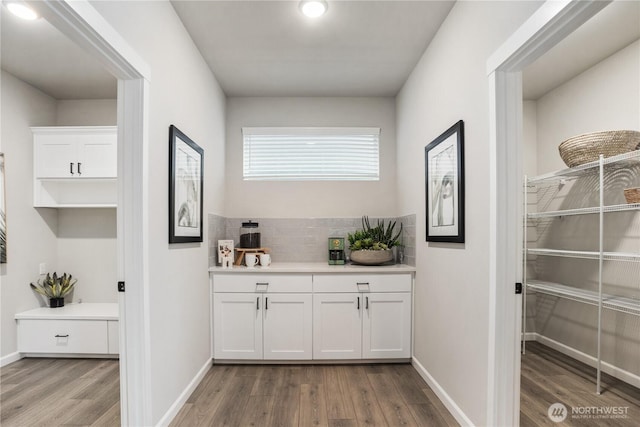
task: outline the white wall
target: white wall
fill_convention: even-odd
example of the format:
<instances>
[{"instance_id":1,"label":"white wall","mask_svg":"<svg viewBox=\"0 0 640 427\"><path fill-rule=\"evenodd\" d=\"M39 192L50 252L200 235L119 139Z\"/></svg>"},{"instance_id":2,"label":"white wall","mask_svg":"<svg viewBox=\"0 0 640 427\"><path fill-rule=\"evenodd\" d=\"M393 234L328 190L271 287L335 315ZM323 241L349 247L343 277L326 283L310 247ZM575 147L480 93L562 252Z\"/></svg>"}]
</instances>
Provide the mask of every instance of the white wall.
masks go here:
<instances>
[{"instance_id":1,"label":"white wall","mask_svg":"<svg viewBox=\"0 0 640 427\"><path fill-rule=\"evenodd\" d=\"M38 279L39 263L43 262L55 267L57 260L57 218L56 209L33 209L33 146L30 126L46 126L55 124L56 108L55 100L2 70L1 79L1 151L5 153L5 180L7 227L7 263L1 265L0 303L1 307L1 326L0 357L10 356L17 351L15 313L38 307L43 303L29 287L29 283Z\"/></svg>"},{"instance_id":2,"label":"white wall","mask_svg":"<svg viewBox=\"0 0 640 427\"><path fill-rule=\"evenodd\" d=\"M109 126L117 124L117 99L93 99L89 100L81 99L78 100L72 99L70 100L58 100L57 104L56 121L56 126Z\"/></svg>"},{"instance_id":3,"label":"white wall","mask_svg":"<svg viewBox=\"0 0 640 427\"><path fill-rule=\"evenodd\" d=\"M558 154L558 145L567 138L584 133L608 130L623 129L640 130L640 104L637 97L640 92L640 41L636 41L568 82L546 94L537 101L538 165L538 175L566 167Z\"/></svg>"},{"instance_id":4,"label":"white wall","mask_svg":"<svg viewBox=\"0 0 640 427\"><path fill-rule=\"evenodd\" d=\"M314 97L310 98L229 98L227 105L227 143L226 174L227 196L224 214L228 217L276 217L291 218L360 217L365 214L374 217L394 216L396 212L395 104L393 98ZM254 126L297 126L306 127L323 126L334 127L349 126L380 127L380 181L362 182L316 181L287 182L265 181L242 181L242 151L243 145L241 128Z\"/></svg>"},{"instance_id":5,"label":"white wall","mask_svg":"<svg viewBox=\"0 0 640 427\"><path fill-rule=\"evenodd\" d=\"M169 3L163 2L92 2L94 6L150 67L149 104L149 206L149 286L151 361L150 369L152 418L154 424L160 420L198 372L210 359L208 255L208 227L204 224L204 243L168 245L168 128L173 123L204 149L204 213L221 214L224 200L225 97L218 84Z\"/></svg>"},{"instance_id":6,"label":"white wall","mask_svg":"<svg viewBox=\"0 0 640 427\"><path fill-rule=\"evenodd\" d=\"M489 93L486 60L533 12L541 4L530 2L457 2L397 97L397 132L399 214L417 213L415 317L415 357L469 421L476 425L485 425L487 417L489 290ZM424 147L459 119L465 121L466 244L449 244L425 243Z\"/></svg>"}]
</instances>

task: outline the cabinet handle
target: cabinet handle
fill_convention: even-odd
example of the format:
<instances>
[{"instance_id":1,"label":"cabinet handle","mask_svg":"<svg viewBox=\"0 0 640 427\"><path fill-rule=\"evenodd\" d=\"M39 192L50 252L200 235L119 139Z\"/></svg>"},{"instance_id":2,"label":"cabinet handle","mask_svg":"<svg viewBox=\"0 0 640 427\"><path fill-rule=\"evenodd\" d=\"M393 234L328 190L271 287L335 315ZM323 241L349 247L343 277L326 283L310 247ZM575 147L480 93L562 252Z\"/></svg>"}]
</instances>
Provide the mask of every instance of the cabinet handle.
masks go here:
<instances>
[{"instance_id":1,"label":"cabinet handle","mask_svg":"<svg viewBox=\"0 0 640 427\"><path fill-rule=\"evenodd\" d=\"M268 297L265 297L265 310L268 310Z\"/></svg>"},{"instance_id":2,"label":"cabinet handle","mask_svg":"<svg viewBox=\"0 0 640 427\"><path fill-rule=\"evenodd\" d=\"M58 338L68 338L69 336L69 334L64 335L56 334L55 337Z\"/></svg>"},{"instance_id":3,"label":"cabinet handle","mask_svg":"<svg viewBox=\"0 0 640 427\"><path fill-rule=\"evenodd\" d=\"M358 295L357 300L357 310L360 310L360 298Z\"/></svg>"},{"instance_id":4,"label":"cabinet handle","mask_svg":"<svg viewBox=\"0 0 640 427\"><path fill-rule=\"evenodd\" d=\"M364 298L366 299L366 305L365 307L368 311L369 307L369 300L368 296Z\"/></svg>"},{"instance_id":5,"label":"cabinet handle","mask_svg":"<svg viewBox=\"0 0 640 427\"><path fill-rule=\"evenodd\" d=\"M73 168L74 163L72 161L70 164L70 174L73 175L74 175Z\"/></svg>"},{"instance_id":6,"label":"cabinet handle","mask_svg":"<svg viewBox=\"0 0 640 427\"><path fill-rule=\"evenodd\" d=\"M81 171L81 164L82 163L78 162L77 167L78 174L80 175L82 174Z\"/></svg>"},{"instance_id":7,"label":"cabinet handle","mask_svg":"<svg viewBox=\"0 0 640 427\"><path fill-rule=\"evenodd\" d=\"M256 310L259 310L259 297L257 297L256 300Z\"/></svg>"},{"instance_id":8,"label":"cabinet handle","mask_svg":"<svg viewBox=\"0 0 640 427\"><path fill-rule=\"evenodd\" d=\"M270 284L267 282L256 282L256 286L267 286Z\"/></svg>"},{"instance_id":9,"label":"cabinet handle","mask_svg":"<svg viewBox=\"0 0 640 427\"><path fill-rule=\"evenodd\" d=\"M369 286L369 282L357 282L357 285L364 285Z\"/></svg>"}]
</instances>

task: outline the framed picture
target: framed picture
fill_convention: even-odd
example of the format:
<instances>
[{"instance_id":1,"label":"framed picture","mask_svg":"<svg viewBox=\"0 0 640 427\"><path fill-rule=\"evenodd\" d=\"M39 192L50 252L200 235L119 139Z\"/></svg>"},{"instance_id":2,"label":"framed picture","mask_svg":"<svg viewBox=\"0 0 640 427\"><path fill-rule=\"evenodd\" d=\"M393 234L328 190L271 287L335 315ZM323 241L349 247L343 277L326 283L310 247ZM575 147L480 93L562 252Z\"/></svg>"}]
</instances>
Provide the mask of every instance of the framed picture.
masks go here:
<instances>
[{"instance_id":1,"label":"framed picture","mask_svg":"<svg viewBox=\"0 0 640 427\"><path fill-rule=\"evenodd\" d=\"M426 216L426 241L465 243L464 176L464 122L460 120L446 131L425 147L425 158Z\"/></svg>"},{"instance_id":2,"label":"framed picture","mask_svg":"<svg viewBox=\"0 0 640 427\"><path fill-rule=\"evenodd\" d=\"M5 161L4 154L0 152L0 263L6 263L7 261L6 219L5 208Z\"/></svg>"},{"instance_id":3,"label":"framed picture","mask_svg":"<svg viewBox=\"0 0 640 427\"><path fill-rule=\"evenodd\" d=\"M224 267L229 267L233 264L234 258L234 240L218 240L217 248L218 256L218 263Z\"/></svg>"},{"instance_id":4,"label":"framed picture","mask_svg":"<svg viewBox=\"0 0 640 427\"><path fill-rule=\"evenodd\" d=\"M176 127L171 125L169 129L169 213L169 243L203 242L203 149L194 142Z\"/></svg>"}]
</instances>

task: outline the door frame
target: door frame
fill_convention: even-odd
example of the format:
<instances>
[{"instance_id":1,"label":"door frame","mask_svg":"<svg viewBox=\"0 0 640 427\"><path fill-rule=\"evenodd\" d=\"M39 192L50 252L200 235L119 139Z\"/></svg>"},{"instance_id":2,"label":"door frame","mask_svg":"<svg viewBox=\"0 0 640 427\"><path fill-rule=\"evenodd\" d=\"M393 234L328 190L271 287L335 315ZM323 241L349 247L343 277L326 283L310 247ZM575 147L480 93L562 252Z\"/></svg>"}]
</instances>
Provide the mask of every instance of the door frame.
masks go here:
<instances>
[{"instance_id":1,"label":"door frame","mask_svg":"<svg viewBox=\"0 0 640 427\"><path fill-rule=\"evenodd\" d=\"M487 425L519 425L520 399L520 349L522 314L522 297L515 294L515 283L522 281L523 200L522 83L522 70L609 4L611 0L552 0L543 4L486 62L490 94L490 300L489 332Z\"/></svg>"},{"instance_id":2,"label":"door frame","mask_svg":"<svg viewBox=\"0 0 640 427\"><path fill-rule=\"evenodd\" d=\"M126 283L126 293L119 293L120 362L120 404L122 425L142 426L152 424L151 396L148 270L148 125L150 68L137 53L87 0L29 0L30 5L44 18L100 62L118 81L117 108L118 144L117 272L118 281Z\"/></svg>"}]
</instances>

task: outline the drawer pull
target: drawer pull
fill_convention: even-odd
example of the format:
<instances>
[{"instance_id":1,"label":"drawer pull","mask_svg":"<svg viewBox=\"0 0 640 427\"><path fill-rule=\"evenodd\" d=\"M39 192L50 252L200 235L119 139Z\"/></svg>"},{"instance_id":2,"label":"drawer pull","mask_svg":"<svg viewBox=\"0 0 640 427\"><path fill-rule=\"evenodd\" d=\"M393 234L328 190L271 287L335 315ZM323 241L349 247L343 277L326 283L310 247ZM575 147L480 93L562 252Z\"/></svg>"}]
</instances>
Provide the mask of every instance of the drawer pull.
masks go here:
<instances>
[{"instance_id":1,"label":"drawer pull","mask_svg":"<svg viewBox=\"0 0 640 427\"><path fill-rule=\"evenodd\" d=\"M74 175L73 168L74 163L72 162L70 162L70 174L73 175Z\"/></svg>"},{"instance_id":2,"label":"drawer pull","mask_svg":"<svg viewBox=\"0 0 640 427\"><path fill-rule=\"evenodd\" d=\"M267 286L270 284L267 282L258 282L257 281L256 286Z\"/></svg>"},{"instance_id":3,"label":"drawer pull","mask_svg":"<svg viewBox=\"0 0 640 427\"><path fill-rule=\"evenodd\" d=\"M69 334L64 335L56 334L55 337L58 338L68 338L69 336Z\"/></svg>"},{"instance_id":4,"label":"drawer pull","mask_svg":"<svg viewBox=\"0 0 640 427\"><path fill-rule=\"evenodd\" d=\"M360 286L360 285L365 286L369 286L369 282L357 282L357 285Z\"/></svg>"},{"instance_id":5,"label":"drawer pull","mask_svg":"<svg viewBox=\"0 0 640 427\"><path fill-rule=\"evenodd\" d=\"M369 300L368 295L366 298L365 296L366 302L366 307L365 307L368 311L369 307Z\"/></svg>"},{"instance_id":6,"label":"drawer pull","mask_svg":"<svg viewBox=\"0 0 640 427\"><path fill-rule=\"evenodd\" d=\"M357 300L357 310L360 310L360 298L358 295Z\"/></svg>"},{"instance_id":7,"label":"drawer pull","mask_svg":"<svg viewBox=\"0 0 640 427\"><path fill-rule=\"evenodd\" d=\"M257 297L256 300L256 310L259 310L259 299L261 298Z\"/></svg>"},{"instance_id":8,"label":"drawer pull","mask_svg":"<svg viewBox=\"0 0 640 427\"><path fill-rule=\"evenodd\" d=\"M265 310L268 310L268 297L265 297Z\"/></svg>"}]
</instances>

